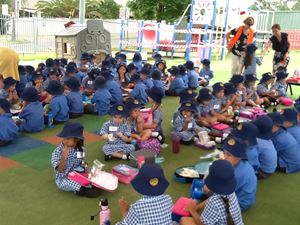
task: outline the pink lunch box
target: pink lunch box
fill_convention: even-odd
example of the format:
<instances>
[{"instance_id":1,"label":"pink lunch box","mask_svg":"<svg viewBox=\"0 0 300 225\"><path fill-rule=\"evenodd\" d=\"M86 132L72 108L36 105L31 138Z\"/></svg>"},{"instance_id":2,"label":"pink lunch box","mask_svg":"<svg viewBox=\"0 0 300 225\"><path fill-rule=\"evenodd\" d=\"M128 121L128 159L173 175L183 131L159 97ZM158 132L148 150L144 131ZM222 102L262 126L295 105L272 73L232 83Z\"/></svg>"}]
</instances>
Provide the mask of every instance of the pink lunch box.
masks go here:
<instances>
[{"instance_id":1,"label":"pink lunch box","mask_svg":"<svg viewBox=\"0 0 300 225\"><path fill-rule=\"evenodd\" d=\"M125 184L130 184L130 183L135 177L138 173L138 170L134 168L124 164L120 164L112 168L112 174L118 177L118 181Z\"/></svg>"},{"instance_id":2,"label":"pink lunch box","mask_svg":"<svg viewBox=\"0 0 300 225\"><path fill-rule=\"evenodd\" d=\"M246 110L242 111L239 113L239 115L240 117L248 119L252 119L251 120L255 118L254 113L250 111Z\"/></svg>"},{"instance_id":3,"label":"pink lunch box","mask_svg":"<svg viewBox=\"0 0 300 225\"><path fill-rule=\"evenodd\" d=\"M141 109L140 112L140 116L142 119L144 123L144 125L151 125L153 121L153 110L150 108L144 108L146 109Z\"/></svg>"},{"instance_id":4,"label":"pink lunch box","mask_svg":"<svg viewBox=\"0 0 300 225\"><path fill-rule=\"evenodd\" d=\"M219 131L223 131L229 128L229 125L221 123L217 123L213 125L212 128Z\"/></svg>"},{"instance_id":5,"label":"pink lunch box","mask_svg":"<svg viewBox=\"0 0 300 225\"><path fill-rule=\"evenodd\" d=\"M190 212L185 210L186 206L192 201L195 201L189 198L183 197L181 197L181 199L180 197L174 205L173 204L172 212L177 215L180 216L186 217L190 216Z\"/></svg>"},{"instance_id":6,"label":"pink lunch box","mask_svg":"<svg viewBox=\"0 0 300 225\"><path fill-rule=\"evenodd\" d=\"M279 99L282 105L287 106L292 106L294 104L294 100L291 99L286 97L282 97Z\"/></svg>"},{"instance_id":7,"label":"pink lunch box","mask_svg":"<svg viewBox=\"0 0 300 225\"><path fill-rule=\"evenodd\" d=\"M94 186L106 191L113 192L117 189L118 185L118 180L117 176L113 175L113 174L102 171L97 174L97 177L93 177L91 178L91 182Z\"/></svg>"},{"instance_id":8,"label":"pink lunch box","mask_svg":"<svg viewBox=\"0 0 300 225\"><path fill-rule=\"evenodd\" d=\"M82 186L86 186L90 185L91 182L89 181L88 177L88 173L84 172L85 173L79 173L75 171L73 171L68 174L68 179L74 181L78 183Z\"/></svg>"}]
</instances>

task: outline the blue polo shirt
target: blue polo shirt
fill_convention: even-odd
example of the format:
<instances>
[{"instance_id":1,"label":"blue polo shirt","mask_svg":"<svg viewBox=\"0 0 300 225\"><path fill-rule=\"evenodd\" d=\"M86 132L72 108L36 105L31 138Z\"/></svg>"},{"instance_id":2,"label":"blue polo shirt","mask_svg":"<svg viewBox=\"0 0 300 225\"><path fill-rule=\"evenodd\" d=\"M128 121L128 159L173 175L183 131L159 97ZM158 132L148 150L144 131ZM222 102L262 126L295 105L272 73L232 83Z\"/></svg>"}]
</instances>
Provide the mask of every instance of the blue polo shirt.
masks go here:
<instances>
[{"instance_id":1,"label":"blue polo shirt","mask_svg":"<svg viewBox=\"0 0 300 225\"><path fill-rule=\"evenodd\" d=\"M6 113L2 115L0 115L0 122L1 126L0 133L0 141L11 141L15 139L16 139L18 132L19 128L18 127L12 119L12 115L10 113Z\"/></svg>"},{"instance_id":2,"label":"blue polo shirt","mask_svg":"<svg viewBox=\"0 0 300 225\"><path fill-rule=\"evenodd\" d=\"M161 89L162 92L165 93L165 87L164 83L160 80L153 80L153 86L158 88Z\"/></svg>"},{"instance_id":3,"label":"blue polo shirt","mask_svg":"<svg viewBox=\"0 0 300 225\"><path fill-rule=\"evenodd\" d=\"M300 127L299 125L295 125L289 128L287 128L287 131L295 138L298 143L299 147L300 145Z\"/></svg>"},{"instance_id":4,"label":"blue polo shirt","mask_svg":"<svg viewBox=\"0 0 300 225\"><path fill-rule=\"evenodd\" d=\"M170 86L170 90L175 92L176 94L180 94L184 89L185 91L185 85L183 80L181 76L177 76L173 81Z\"/></svg>"},{"instance_id":5,"label":"blue polo shirt","mask_svg":"<svg viewBox=\"0 0 300 225\"><path fill-rule=\"evenodd\" d=\"M151 89L153 86L153 81L149 78L146 79L142 82L146 85L146 89Z\"/></svg>"},{"instance_id":6,"label":"blue polo shirt","mask_svg":"<svg viewBox=\"0 0 300 225\"><path fill-rule=\"evenodd\" d=\"M97 89L97 90L93 96L91 100L92 104L95 104L95 112L97 112L99 116L106 115L107 115L110 108L110 104L112 100L112 96L108 90L105 88L101 88L103 89Z\"/></svg>"},{"instance_id":7,"label":"blue polo shirt","mask_svg":"<svg viewBox=\"0 0 300 225\"><path fill-rule=\"evenodd\" d=\"M67 99L64 95L56 95L58 96L54 96L50 103L50 108L52 112L53 118L56 121L60 122L64 122L68 120L69 118L69 108L68 104Z\"/></svg>"},{"instance_id":8,"label":"blue polo shirt","mask_svg":"<svg viewBox=\"0 0 300 225\"><path fill-rule=\"evenodd\" d=\"M83 113L84 109L83 110L82 95L78 90L77 92L73 91L71 91L66 97L68 102L69 110L70 113Z\"/></svg>"},{"instance_id":9,"label":"blue polo shirt","mask_svg":"<svg viewBox=\"0 0 300 225\"><path fill-rule=\"evenodd\" d=\"M188 78L188 87L191 88L195 89L199 87L199 82L198 84L199 75L195 72L197 71L192 70L190 72L189 70L187 74Z\"/></svg>"},{"instance_id":10,"label":"blue polo shirt","mask_svg":"<svg viewBox=\"0 0 300 225\"><path fill-rule=\"evenodd\" d=\"M148 102L147 101L148 96L146 92L146 88L145 84L141 81L140 81L136 83L135 86L132 91L130 95L131 95L131 97L137 100L139 100L142 105L144 105Z\"/></svg>"},{"instance_id":11,"label":"blue polo shirt","mask_svg":"<svg viewBox=\"0 0 300 225\"><path fill-rule=\"evenodd\" d=\"M248 146L246 153L247 154L247 158L249 163L253 168L256 172L258 170L260 166L259 157L258 149L258 145L251 145L253 146Z\"/></svg>"},{"instance_id":12,"label":"blue polo shirt","mask_svg":"<svg viewBox=\"0 0 300 225\"><path fill-rule=\"evenodd\" d=\"M112 96L112 103L121 102L122 102L122 93L120 84L114 80L110 79L112 80L107 80L106 83L106 87L108 91L109 91Z\"/></svg>"},{"instance_id":13,"label":"blue polo shirt","mask_svg":"<svg viewBox=\"0 0 300 225\"><path fill-rule=\"evenodd\" d=\"M272 140L268 140L257 138L259 159L260 167L261 170L266 173L274 173L277 167L277 153L273 143Z\"/></svg>"}]
</instances>

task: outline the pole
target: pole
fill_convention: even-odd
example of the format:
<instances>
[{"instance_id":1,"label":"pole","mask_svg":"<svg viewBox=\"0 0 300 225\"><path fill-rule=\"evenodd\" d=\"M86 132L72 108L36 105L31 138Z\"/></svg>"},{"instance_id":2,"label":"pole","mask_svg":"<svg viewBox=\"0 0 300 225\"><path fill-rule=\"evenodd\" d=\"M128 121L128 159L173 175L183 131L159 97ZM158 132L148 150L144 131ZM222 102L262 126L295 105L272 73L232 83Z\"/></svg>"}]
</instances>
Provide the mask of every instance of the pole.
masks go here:
<instances>
[{"instance_id":1,"label":"pole","mask_svg":"<svg viewBox=\"0 0 300 225\"><path fill-rule=\"evenodd\" d=\"M121 24L120 37L120 41L119 50L121 53L123 46L123 36L124 24L124 20L121 20Z\"/></svg>"},{"instance_id":2,"label":"pole","mask_svg":"<svg viewBox=\"0 0 300 225\"><path fill-rule=\"evenodd\" d=\"M80 0L79 5L79 22L80 24L84 24L85 20L85 13L86 9L85 8L86 0Z\"/></svg>"},{"instance_id":3,"label":"pole","mask_svg":"<svg viewBox=\"0 0 300 225\"><path fill-rule=\"evenodd\" d=\"M160 45L160 23L158 23L156 29L156 52L158 53L160 48L159 43Z\"/></svg>"},{"instance_id":4,"label":"pole","mask_svg":"<svg viewBox=\"0 0 300 225\"><path fill-rule=\"evenodd\" d=\"M217 7L217 0L214 0L214 9L212 23L212 25L211 29L213 33L214 31L216 26L215 25L216 21ZM212 50L213 34L214 35L212 32L210 35L210 42L209 53L208 57L210 61L211 58ZM216 35L217 35L217 31L215 34Z\"/></svg>"},{"instance_id":5,"label":"pole","mask_svg":"<svg viewBox=\"0 0 300 225\"><path fill-rule=\"evenodd\" d=\"M229 2L231 1L227 0L226 5L226 13L225 17L224 32L225 34L223 36L222 45L222 49L221 60L224 60L225 56L225 51L226 47L225 49L226 39L226 35L228 23L229 7Z\"/></svg>"},{"instance_id":6,"label":"pole","mask_svg":"<svg viewBox=\"0 0 300 225\"><path fill-rule=\"evenodd\" d=\"M17 9L17 2L16 0L12 0L12 41L15 41L16 39L16 25Z\"/></svg>"}]
</instances>

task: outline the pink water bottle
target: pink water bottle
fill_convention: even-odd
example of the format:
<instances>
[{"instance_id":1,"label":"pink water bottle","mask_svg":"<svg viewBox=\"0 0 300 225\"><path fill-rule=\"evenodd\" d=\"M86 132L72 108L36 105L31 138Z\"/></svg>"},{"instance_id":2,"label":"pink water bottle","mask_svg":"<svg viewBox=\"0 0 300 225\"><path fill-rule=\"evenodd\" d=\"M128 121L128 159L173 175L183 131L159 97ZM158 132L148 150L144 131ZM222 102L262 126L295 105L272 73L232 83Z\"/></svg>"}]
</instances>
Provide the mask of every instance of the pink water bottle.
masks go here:
<instances>
[{"instance_id":1,"label":"pink water bottle","mask_svg":"<svg viewBox=\"0 0 300 225\"><path fill-rule=\"evenodd\" d=\"M180 150L180 139L179 135L175 134L173 134L172 137L172 150L174 154L178 154Z\"/></svg>"},{"instance_id":2,"label":"pink water bottle","mask_svg":"<svg viewBox=\"0 0 300 225\"><path fill-rule=\"evenodd\" d=\"M108 204L108 200L106 199L102 200L101 199L99 206L100 204L101 210L101 211L99 215L100 223L100 225L108 225L112 224L110 222L110 210Z\"/></svg>"}]
</instances>

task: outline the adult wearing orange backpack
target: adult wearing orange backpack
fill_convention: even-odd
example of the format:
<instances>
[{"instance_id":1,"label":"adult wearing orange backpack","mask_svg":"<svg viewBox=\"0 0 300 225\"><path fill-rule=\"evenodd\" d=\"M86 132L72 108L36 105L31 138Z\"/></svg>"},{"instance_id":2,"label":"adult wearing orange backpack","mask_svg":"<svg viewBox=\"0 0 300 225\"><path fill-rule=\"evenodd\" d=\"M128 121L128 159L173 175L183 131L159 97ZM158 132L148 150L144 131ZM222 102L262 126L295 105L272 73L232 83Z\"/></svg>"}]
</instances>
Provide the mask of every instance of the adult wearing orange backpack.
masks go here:
<instances>
[{"instance_id":1,"label":"adult wearing orange backpack","mask_svg":"<svg viewBox=\"0 0 300 225\"><path fill-rule=\"evenodd\" d=\"M244 25L232 30L226 34L227 42L227 47L230 52L231 52L232 58L232 72L231 70L232 75L237 74L241 74L243 69L244 60L246 53L246 46L254 42L254 35L255 37L254 31L251 27L254 23L254 18L252 17L248 17L243 21Z\"/></svg>"}]
</instances>

